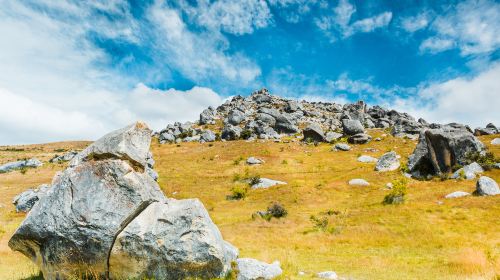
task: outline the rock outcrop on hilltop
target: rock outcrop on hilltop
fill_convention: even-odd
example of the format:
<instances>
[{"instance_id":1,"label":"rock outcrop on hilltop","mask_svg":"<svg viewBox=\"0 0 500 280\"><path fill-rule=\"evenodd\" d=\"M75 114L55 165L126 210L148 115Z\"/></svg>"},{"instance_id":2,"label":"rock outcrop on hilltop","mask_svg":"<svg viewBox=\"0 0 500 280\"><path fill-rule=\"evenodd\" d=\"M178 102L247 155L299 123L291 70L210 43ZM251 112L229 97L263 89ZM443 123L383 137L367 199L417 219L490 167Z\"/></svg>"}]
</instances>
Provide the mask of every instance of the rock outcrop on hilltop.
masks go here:
<instances>
[{"instance_id":1,"label":"rock outcrop on hilltop","mask_svg":"<svg viewBox=\"0 0 500 280\"><path fill-rule=\"evenodd\" d=\"M417 138L421 129L430 126L424 119L416 120L408 114L386 109L379 106L369 107L362 101L351 104L343 105L325 102L312 102L291 100L272 95L264 88L253 93L249 97L236 96L216 108L210 107L202 112L197 123L179 123L171 124L157 133L160 143L187 142L195 141L208 142L198 135L209 129L195 126L211 126L221 138L228 141L240 139L278 139L285 135L303 134L303 140L307 139L318 142L332 142L343 135L350 138L350 143L361 144L371 141L371 137L365 133L366 128L392 128L392 134L401 137Z\"/></svg>"},{"instance_id":2,"label":"rock outcrop on hilltop","mask_svg":"<svg viewBox=\"0 0 500 280\"><path fill-rule=\"evenodd\" d=\"M95 142L73 158L68 168L54 177L51 187L38 199L25 219L9 241L10 248L24 254L40 267L45 279L68 279L75 277L95 276L109 279L142 278L168 279L201 278L205 279L223 277L231 268L230 264L237 258L237 250L224 240L202 204L197 199L179 200L166 198L152 176L150 171L154 162L149 151L151 131L144 123L137 123L108 134Z\"/></svg>"}]
</instances>

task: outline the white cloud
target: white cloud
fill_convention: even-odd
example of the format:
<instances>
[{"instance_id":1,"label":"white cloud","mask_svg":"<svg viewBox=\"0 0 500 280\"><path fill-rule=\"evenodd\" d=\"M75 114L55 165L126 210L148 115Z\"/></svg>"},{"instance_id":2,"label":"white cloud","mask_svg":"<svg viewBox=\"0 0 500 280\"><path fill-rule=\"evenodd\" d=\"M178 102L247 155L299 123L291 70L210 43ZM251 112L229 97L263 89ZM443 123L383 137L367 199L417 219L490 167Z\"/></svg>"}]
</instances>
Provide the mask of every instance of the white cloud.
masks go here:
<instances>
[{"instance_id":1,"label":"white cloud","mask_svg":"<svg viewBox=\"0 0 500 280\"><path fill-rule=\"evenodd\" d=\"M243 0L237 1L222 0L211 3L206 1L199 1L196 9L192 9L191 13L196 17L198 24L211 29L221 30L228 33L239 35L253 33L255 29L258 29L266 27L272 23L272 15L266 1L262 0Z\"/></svg>"},{"instance_id":2,"label":"white cloud","mask_svg":"<svg viewBox=\"0 0 500 280\"><path fill-rule=\"evenodd\" d=\"M401 19L401 27L408 32L415 32L422 29L426 28L429 24L431 19L431 16L429 12L425 11L413 16L406 17Z\"/></svg>"},{"instance_id":3,"label":"white cloud","mask_svg":"<svg viewBox=\"0 0 500 280\"><path fill-rule=\"evenodd\" d=\"M46 5L43 11L32 8L19 1L3 1L0 7L0 62L0 144L35 143L66 140L95 139L107 132L138 120L145 120L153 129L160 129L169 122L180 120L196 120L201 109L222 102L218 94L207 88L198 87L185 91L171 89L164 91L152 89L140 84L133 88L133 81L119 75L111 69L102 66L100 62L106 62L109 58L105 52L86 41L84 36L90 23L84 15L87 11L69 1L46 2L57 6L50 9L62 9L69 14L61 18L53 18ZM247 80L254 74L246 68L238 69L239 64L226 58L220 51L214 50L215 56L207 51L199 55L206 55L208 63L218 60L229 65L234 63L231 75L238 79ZM120 36L124 40L136 40L136 36L127 36L116 28L115 33L102 36ZM168 33L174 39L182 39L184 35ZM122 9L112 5L99 7L103 9ZM69 19L72 14L78 14L82 12L75 21ZM204 71L213 71L220 68L211 68L206 66ZM183 23L173 20L172 25Z\"/></svg>"},{"instance_id":4,"label":"white cloud","mask_svg":"<svg viewBox=\"0 0 500 280\"><path fill-rule=\"evenodd\" d=\"M432 37L425 40L420 44L419 48L420 52L438 53L452 48L455 46L455 42L452 40L448 39L444 39L433 37Z\"/></svg>"},{"instance_id":5,"label":"white cloud","mask_svg":"<svg viewBox=\"0 0 500 280\"><path fill-rule=\"evenodd\" d=\"M202 81L208 77L221 76L231 81L245 85L255 80L261 73L259 66L242 54L227 55L225 52L228 44L226 39L222 35L213 32L201 33L197 33L190 31L188 27L182 19L178 11L168 7L164 1L158 1L147 10L150 19L154 24L158 35L156 45L160 52L165 52L163 57L189 78Z\"/></svg>"},{"instance_id":6,"label":"white cloud","mask_svg":"<svg viewBox=\"0 0 500 280\"><path fill-rule=\"evenodd\" d=\"M354 13L356 13L356 7L347 0L340 0L337 6L333 10L333 14L313 19L315 23L320 30L324 32L327 37L330 37L331 41L335 41L339 37L334 34L338 32L342 38L347 38L357 33L368 33L380 28L388 26L392 18L392 12L383 12L379 14L352 22L351 18Z\"/></svg>"},{"instance_id":7,"label":"white cloud","mask_svg":"<svg viewBox=\"0 0 500 280\"><path fill-rule=\"evenodd\" d=\"M437 17L431 26L431 30L436 34L434 36L423 42L428 44L429 40L438 42L453 41L455 46L460 49L462 55L478 54L492 52L500 47L500 37L498 33L500 29L500 4L498 1L486 0L470 0L459 3L442 16ZM438 51L439 49L430 48L429 51ZM428 49L423 45L422 49ZM443 51L448 48L442 48Z\"/></svg>"},{"instance_id":8,"label":"white cloud","mask_svg":"<svg viewBox=\"0 0 500 280\"><path fill-rule=\"evenodd\" d=\"M390 12L384 12L382 13L377 15L373 17L367 18L360 20L357 21L352 24L350 29L350 33L365 32L365 33L374 31L375 29L387 26L390 22L392 18L392 13Z\"/></svg>"},{"instance_id":9,"label":"white cloud","mask_svg":"<svg viewBox=\"0 0 500 280\"><path fill-rule=\"evenodd\" d=\"M290 23L297 23L303 20L306 15L310 14L311 10L315 7L322 9L327 8L328 4L326 0L268 0L270 6L275 7L277 14L283 18L286 21Z\"/></svg>"},{"instance_id":10,"label":"white cloud","mask_svg":"<svg viewBox=\"0 0 500 280\"><path fill-rule=\"evenodd\" d=\"M500 62L493 65L488 69L474 77L470 78L460 77L439 83L435 83L421 88L416 98L396 100L393 105L418 117L423 117L429 121L443 123L458 122L475 126L485 126L487 123L492 122L498 125L500 124L500 100L499 96L500 90Z\"/></svg>"}]
</instances>

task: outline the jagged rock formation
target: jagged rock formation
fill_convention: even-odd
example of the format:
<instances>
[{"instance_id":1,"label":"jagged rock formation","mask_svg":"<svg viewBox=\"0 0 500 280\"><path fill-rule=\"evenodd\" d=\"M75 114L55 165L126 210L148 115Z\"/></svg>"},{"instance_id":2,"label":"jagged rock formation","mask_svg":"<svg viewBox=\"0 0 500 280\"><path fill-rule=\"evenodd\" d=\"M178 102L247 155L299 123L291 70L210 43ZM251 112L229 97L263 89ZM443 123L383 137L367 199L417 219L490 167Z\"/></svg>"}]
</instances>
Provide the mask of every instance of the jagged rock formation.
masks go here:
<instances>
[{"instance_id":1,"label":"jagged rock formation","mask_svg":"<svg viewBox=\"0 0 500 280\"><path fill-rule=\"evenodd\" d=\"M452 172L452 166L465 164L467 154L473 152L482 152L485 146L466 128L454 125L448 125L438 128L422 130L420 133L419 143L413 153L409 158L408 168L414 177L421 177L425 176Z\"/></svg>"},{"instance_id":2,"label":"jagged rock formation","mask_svg":"<svg viewBox=\"0 0 500 280\"><path fill-rule=\"evenodd\" d=\"M56 155L48 161L51 163L60 163L69 161L73 159L78 153L77 151L70 151L62 155Z\"/></svg>"},{"instance_id":3,"label":"jagged rock formation","mask_svg":"<svg viewBox=\"0 0 500 280\"><path fill-rule=\"evenodd\" d=\"M214 278L224 276L230 268L230 263L236 259L234 248L225 242L203 206L197 199L176 200L165 197L149 171L154 163L149 151L151 132L145 124L137 123L108 134L95 142L76 156L67 169L54 177L51 188L38 201L9 241L10 248L24 254L40 267L45 279L68 279L72 277L82 277L89 274L104 278L117 279L133 277L165 279L196 278Z\"/></svg>"}]
</instances>

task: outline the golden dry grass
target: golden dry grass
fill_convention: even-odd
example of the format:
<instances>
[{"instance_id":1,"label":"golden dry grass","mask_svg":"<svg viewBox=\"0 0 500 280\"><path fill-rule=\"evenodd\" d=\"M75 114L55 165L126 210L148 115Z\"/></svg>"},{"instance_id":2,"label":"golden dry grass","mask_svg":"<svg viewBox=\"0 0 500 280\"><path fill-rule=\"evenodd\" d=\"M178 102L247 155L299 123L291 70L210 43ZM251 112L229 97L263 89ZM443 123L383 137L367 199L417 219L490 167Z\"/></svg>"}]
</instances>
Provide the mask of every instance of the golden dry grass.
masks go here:
<instances>
[{"instance_id":1,"label":"golden dry grass","mask_svg":"<svg viewBox=\"0 0 500 280\"><path fill-rule=\"evenodd\" d=\"M350 152L331 152L331 145L323 144L316 146L296 143L248 142L217 142L213 144L183 143L178 146L153 143L151 148L156 161L156 169L160 176L159 184L167 196L181 199L196 197L202 201L225 238L239 248L241 256L257 258L269 262L279 259L284 270L283 279L313 279L316 272L332 269L342 276L357 279L494 279L500 275L500 197L467 197L445 201L444 195L457 190L472 192L475 188L475 181L438 180L426 181L409 180L407 200L405 204L396 206L384 206L381 202L388 191L383 187L386 183L403 176L398 172L377 173L373 169L374 165L355 161L361 153L377 157L392 149L402 156L404 162L414 148L415 142L389 136L382 141L356 146ZM29 187L49 182L56 171L64 167L48 164L36 170L29 170L24 176L18 172L0 174L1 195L0 227L6 232L0 235L0 279L20 279L34 273L35 269L24 256L10 251L6 243L23 218L24 214L16 214L10 201L14 195ZM250 174L288 182L288 184L264 190L250 190L244 200L225 200L234 184L235 174ZM288 217L278 220L274 219L269 222L261 219L251 220L252 212L263 210L273 201L280 202L288 211ZM327 210L340 211L337 215L328 216L330 231L315 230L310 218L312 214L319 218ZM235 165L235 160L254 156L264 159L266 163L260 166L247 166L243 161ZM353 178L363 178L370 182L370 187L350 187L346 182ZM491 136L480 137L496 156L500 157L500 146L490 146ZM50 148L46 149L44 145L37 145L44 151L29 151L33 154L47 160ZM16 157L12 152L0 151L0 163ZM500 170L490 170L485 173L500 183ZM299 271L307 272L305 277L297 277ZM381 131L371 131L374 137L380 136ZM377 152L365 152L366 148L375 148ZM45 158L40 155L47 153Z\"/></svg>"}]
</instances>

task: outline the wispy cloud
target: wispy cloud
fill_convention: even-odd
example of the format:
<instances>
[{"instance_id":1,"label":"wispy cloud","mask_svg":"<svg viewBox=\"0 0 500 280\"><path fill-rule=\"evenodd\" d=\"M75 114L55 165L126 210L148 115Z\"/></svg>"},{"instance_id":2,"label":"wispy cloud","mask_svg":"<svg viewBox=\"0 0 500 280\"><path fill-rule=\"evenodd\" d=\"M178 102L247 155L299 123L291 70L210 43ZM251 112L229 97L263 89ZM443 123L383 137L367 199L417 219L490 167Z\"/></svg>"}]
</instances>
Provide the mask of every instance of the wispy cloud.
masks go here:
<instances>
[{"instance_id":1,"label":"wispy cloud","mask_svg":"<svg viewBox=\"0 0 500 280\"><path fill-rule=\"evenodd\" d=\"M434 52L446 50L452 47L458 47L463 56L492 52L500 47L500 37L498 33L500 29L500 2L489 0L469 0L460 3L452 8L443 15L436 18L430 27L434 34L433 36L423 42L420 49L425 51Z\"/></svg>"},{"instance_id":2,"label":"wispy cloud","mask_svg":"<svg viewBox=\"0 0 500 280\"><path fill-rule=\"evenodd\" d=\"M340 0L337 6L333 8L333 12L332 14L316 18L315 21L316 26L328 36L334 42L338 37L345 38L352 36L357 33L368 33L380 28L387 26L391 22L392 16L392 12L388 11L377 14L371 17L365 18L352 22L351 18L356 12L356 7L348 0Z\"/></svg>"},{"instance_id":3,"label":"wispy cloud","mask_svg":"<svg viewBox=\"0 0 500 280\"><path fill-rule=\"evenodd\" d=\"M428 11L423 11L416 15L412 16L405 17L400 20L401 26L405 31L410 32L415 32L421 30L425 28L430 24L432 17L431 13Z\"/></svg>"}]
</instances>

